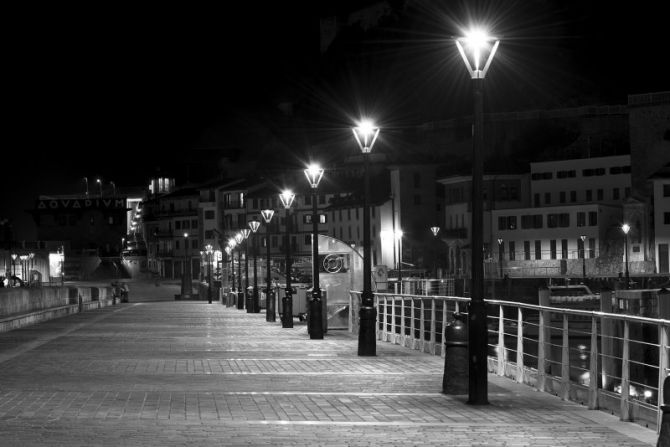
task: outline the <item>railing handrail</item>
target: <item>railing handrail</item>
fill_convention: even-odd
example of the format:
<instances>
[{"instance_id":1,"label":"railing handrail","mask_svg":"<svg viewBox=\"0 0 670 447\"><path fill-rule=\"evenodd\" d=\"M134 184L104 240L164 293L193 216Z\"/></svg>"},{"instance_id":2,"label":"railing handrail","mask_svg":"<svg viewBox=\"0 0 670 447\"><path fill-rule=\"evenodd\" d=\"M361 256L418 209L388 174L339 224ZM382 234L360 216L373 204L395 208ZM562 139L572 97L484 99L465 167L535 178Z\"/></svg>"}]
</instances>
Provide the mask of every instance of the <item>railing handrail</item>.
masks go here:
<instances>
[{"instance_id":1,"label":"railing handrail","mask_svg":"<svg viewBox=\"0 0 670 447\"><path fill-rule=\"evenodd\" d=\"M566 314L614 319L618 319L624 321L654 324L659 324L665 326L670 326L670 320L617 313L608 313L600 311L594 311L564 308L560 307L545 306L511 301L492 299L484 299L485 303L514 307L519 307L532 310L553 312L552 313ZM382 297L402 297L406 298L446 300L462 302L469 302L472 298L466 297L449 296L427 295L397 294L382 292L376 292L373 294ZM359 294L362 292L352 290L350 293Z\"/></svg>"}]
</instances>

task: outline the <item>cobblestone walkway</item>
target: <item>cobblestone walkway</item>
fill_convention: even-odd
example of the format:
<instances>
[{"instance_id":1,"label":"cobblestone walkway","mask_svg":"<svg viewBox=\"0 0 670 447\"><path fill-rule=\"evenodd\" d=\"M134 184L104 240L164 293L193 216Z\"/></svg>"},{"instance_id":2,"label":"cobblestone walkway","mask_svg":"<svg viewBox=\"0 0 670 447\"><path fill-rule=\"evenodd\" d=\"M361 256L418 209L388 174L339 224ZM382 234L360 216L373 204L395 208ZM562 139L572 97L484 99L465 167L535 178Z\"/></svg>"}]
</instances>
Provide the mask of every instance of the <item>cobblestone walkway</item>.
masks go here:
<instances>
[{"instance_id":1,"label":"cobblestone walkway","mask_svg":"<svg viewBox=\"0 0 670 447\"><path fill-rule=\"evenodd\" d=\"M201 302L168 301L125 304L63 318L0 335L0 446L166 446L170 445L375 446L439 445L444 446L655 446L656 436L653 431L551 396L502 378L489 375L489 406L466 405L464 396L441 395L443 364L440 358L379 342L376 357L357 357L357 339L344 331L330 331L324 340L309 340L305 326L296 320L294 329L282 329L280 323L266 323L264 315Z\"/></svg>"}]
</instances>

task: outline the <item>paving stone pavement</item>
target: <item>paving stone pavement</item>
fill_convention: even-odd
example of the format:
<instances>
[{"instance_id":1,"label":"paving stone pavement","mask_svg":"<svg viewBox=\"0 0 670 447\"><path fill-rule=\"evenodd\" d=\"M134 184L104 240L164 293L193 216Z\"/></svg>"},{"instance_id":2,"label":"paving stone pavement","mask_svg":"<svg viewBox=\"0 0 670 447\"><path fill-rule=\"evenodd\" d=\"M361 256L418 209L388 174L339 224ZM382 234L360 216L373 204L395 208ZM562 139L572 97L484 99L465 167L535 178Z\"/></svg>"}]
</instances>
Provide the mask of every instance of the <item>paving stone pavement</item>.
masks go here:
<instances>
[{"instance_id":1,"label":"paving stone pavement","mask_svg":"<svg viewBox=\"0 0 670 447\"><path fill-rule=\"evenodd\" d=\"M593 411L495 375L489 375L489 406L466 405L466 396L448 396L441 394L443 359L381 342L377 343L377 357L357 357L357 339L345 331L329 331L324 340L310 340L304 324L296 320L294 328L282 329L280 323L267 323L264 316L205 302L155 301L123 304L75 315L0 334L0 446L157 446L180 445L334 446L421 445L460 446L655 446L656 432L599 411Z\"/></svg>"}]
</instances>

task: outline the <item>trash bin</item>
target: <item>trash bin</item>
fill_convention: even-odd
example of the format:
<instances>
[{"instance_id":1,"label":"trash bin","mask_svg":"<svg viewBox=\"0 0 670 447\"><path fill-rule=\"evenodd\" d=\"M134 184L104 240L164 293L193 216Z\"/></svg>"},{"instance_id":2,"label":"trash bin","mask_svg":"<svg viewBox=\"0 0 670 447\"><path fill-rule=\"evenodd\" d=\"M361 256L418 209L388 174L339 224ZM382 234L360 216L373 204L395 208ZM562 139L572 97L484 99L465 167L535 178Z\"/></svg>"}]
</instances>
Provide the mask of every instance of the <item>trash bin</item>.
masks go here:
<instances>
[{"instance_id":1,"label":"trash bin","mask_svg":"<svg viewBox=\"0 0 670 447\"><path fill-rule=\"evenodd\" d=\"M327 311L327 295L325 290L321 290L321 307L320 311L321 317L322 333L325 334L327 333L327 322L328 318ZM311 327L309 323L311 318L310 314L313 310L312 305L312 299L313 287L306 290L307 307L306 305L307 312L306 316L308 323L308 332L311 336Z\"/></svg>"},{"instance_id":2,"label":"trash bin","mask_svg":"<svg viewBox=\"0 0 670 447\"><path fill-rule=\"evenodd\" d=\"M444 328L445 362L443 381L443 393L453 395L464 394L468 394L468 374L469 370L468 355L468 335L466 315L458 312L454 312L452 321Z\"/></svg>"}]
</instances>

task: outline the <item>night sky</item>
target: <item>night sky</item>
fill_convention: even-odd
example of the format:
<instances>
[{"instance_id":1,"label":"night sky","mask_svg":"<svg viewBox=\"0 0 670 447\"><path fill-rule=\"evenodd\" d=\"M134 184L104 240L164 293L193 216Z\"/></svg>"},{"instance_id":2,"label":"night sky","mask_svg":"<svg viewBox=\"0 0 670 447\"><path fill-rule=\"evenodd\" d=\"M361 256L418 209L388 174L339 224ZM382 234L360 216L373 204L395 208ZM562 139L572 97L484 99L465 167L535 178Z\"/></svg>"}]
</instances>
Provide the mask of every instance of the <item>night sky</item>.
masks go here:
<instances>
[{"instance_id":1,"label":"night sky","mask_svg":"<svg viewBox=\"0 0 670 447\"><path fill-rule=\"evenodd\" d=\"M541 0L483 2L443 1L386 1L245 2L237 6L222 1L216 9L169 6L120 8L116 5L18 9L4 11L7 39L3 56L5 121L0 217L12 217L17 238L32 238L30 220L23 212L39 194L83 192L82 178L99 176L120 186L142 186L158 169L176 176L179 184L212 176L221 156L253 155L267 129L282 128L278 103L293 100L299 119L291 142L301 157L314 146L342 134L347 140L352 119L364 113L377 117L382 126L402 127L433 119L445 119L471 113L470 81L451 39L471 17L487 17L493 32L503 40L486 82L486 108L495 112L599 104L625 104L627 94L670 90L670 76L662 66L667 64L668 44L667 21L660 2L634 2L638 10L624 9L612 2ZM324 51L320 30L320 19L337 16L340 30Z\"/></svg>"}]
</instances>

